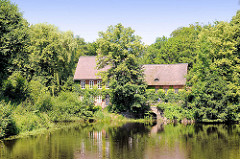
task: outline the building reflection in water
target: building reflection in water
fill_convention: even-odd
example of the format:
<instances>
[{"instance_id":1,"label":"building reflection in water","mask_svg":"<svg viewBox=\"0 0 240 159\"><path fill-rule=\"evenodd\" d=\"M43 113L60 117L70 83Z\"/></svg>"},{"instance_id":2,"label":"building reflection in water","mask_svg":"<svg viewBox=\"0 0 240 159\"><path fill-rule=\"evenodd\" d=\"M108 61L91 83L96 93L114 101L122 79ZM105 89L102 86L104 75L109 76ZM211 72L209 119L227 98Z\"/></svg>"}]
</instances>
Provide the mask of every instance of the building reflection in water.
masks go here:
<instances>
[{"instance_id":1,"label":"building reflection in water","mask_svg":"<svg viewBox=\"0 0 240 159\"><path fill-rule=\"evenodd\" d=\"M82 141L81 145L80 152L76 152L74 156L76 157L74 158L82 158L86 159L99 158L110 158L110 143L108 140L108 135L105 130L97 131L93 130L88 133L88 136L90 141L90 145L86 145L86 142Z\"/></svg>"},{"instance_id":2,"label":"building reflection in water","mask_svg":"<svg viewBox=\"0 0 240 159\"><path fill-rule=\"evenodd\" d=\"M170 123L172 124L158 123L147 124L139 123L128 123L121 126L115 126L93 124L89 125L78 125L71 128L63 129L47 134L38 135L26 138L0 142L0 159L17 158L37 158L41 159L50 158L58 158L71 159L75 158L84 159L95 159L100 158L123 159L127 158L132 159L175 159L200 159L204 158L219 159L231 159L240 158L239 148L240 138L240 125L238 124L227 125L221 124L193 124L187 125Z\"/></svg>"}]
</instances>

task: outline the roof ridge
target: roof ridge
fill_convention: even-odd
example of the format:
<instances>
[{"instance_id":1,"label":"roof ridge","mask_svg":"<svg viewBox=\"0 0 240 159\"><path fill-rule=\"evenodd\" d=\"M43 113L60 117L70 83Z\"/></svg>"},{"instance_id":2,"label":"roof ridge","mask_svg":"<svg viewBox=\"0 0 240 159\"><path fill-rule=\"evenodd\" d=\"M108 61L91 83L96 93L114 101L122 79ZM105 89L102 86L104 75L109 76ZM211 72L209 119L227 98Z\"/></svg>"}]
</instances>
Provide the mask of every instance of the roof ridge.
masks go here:
<instances>
[{"instance_id":1,"label":"roof ridge","mask_svg":"<svg viewBox=\"0 0 240 159\"><path fill-rule=\"evenodd\" d=\"M177 63L175 64L142 64L145 65L174 65L185 64L189 64L187 63Z\"/></svg>"},{"instance_id":2,"label":"roof ridge","mask_svg":"<svg viewBox=\"0 0 240 159\"><path fill-rule=\"evenodd\" d=\"M81 56L78 58L85 57L98 57L96 56Z\"/></svg>"}]
</instances>

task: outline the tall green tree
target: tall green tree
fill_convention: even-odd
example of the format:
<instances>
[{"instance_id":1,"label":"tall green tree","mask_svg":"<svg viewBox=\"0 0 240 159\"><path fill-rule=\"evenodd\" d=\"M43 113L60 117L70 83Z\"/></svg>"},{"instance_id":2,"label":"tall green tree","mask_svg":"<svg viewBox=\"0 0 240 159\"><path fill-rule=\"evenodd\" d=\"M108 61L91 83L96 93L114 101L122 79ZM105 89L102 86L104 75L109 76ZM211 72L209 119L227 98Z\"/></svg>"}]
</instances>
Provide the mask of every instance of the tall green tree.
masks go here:
<instances>
[{"instance_id":1,"label":"tall green tree","mask_svg":"<svg viewBox=\"0 0 240 159\"><path fill-rule=\"evenodd\" d=\"M80 56L96 56L97 54L97 47L96 42L88 43L85 42L84 39L78 36L76 36L75 39L77 43L76 54L75 63L77 64L78 61Z\"/></svg>"},{"instance_id":2,"label":"tall green tree","mask_svg":"<svg viewBox=\"0 0 240 159\"><path fill-rule=\"evenodd\" d=\"M139 36L134 35L134 31L130 28L125 28L122 24L118 24L114 26L109 26L106 32L100 32L99 35L100 38L97 41L98 48L97 52L98 62L98 68L100 69L105 67L109 65L112 67L105 72L101 74L104 82L108 81L110 82L111 94L110 93L111 98L112 110L118 112L125 111L138 112L138 113L142 112L143 113L147 108L145 104L146 99L145 92L146 87L143 76L143 71L139 62L139 58L144 49L144 46L140 40Z\"/></svg>"},{"instance_id":3,"label":"tall green tree","mask_svg":"<svg viewBox=\"0 0 240 159\"><path fill-rule=\"evenodd\" d=\"M25 74L27 71L26 62L28 58L28 54L26 51L25 47L28 41L28 24L26 20L22 17L22 13L19 12L18 7L7 0L0 0L0 67L1 65L0 74L0 87L2 84L3 80L4 80L14 71L23 71Z\"/></svg>"},{"instance_id":4,"label":"tall green tree","mask_svg":"<svg viewBox=\"0 0 240 159\"><path fill-rule=\"evenodd\" d=\"M198 23L195 24L188 27L182 27L172 32L170 37L168 38L165 37L157 38L155 43L149 46L144 56L143 60L145 64L166 64L183 63L187 63L189 64L188 68L192 68L193 64L195 61L196 55L196 51L198 38L198 34L201 32L202 28Z\"/></svg>"},{"instance_id":5,"label":"tall green tree","mask_svg":"<svg viewBox=\"0 0 240 159\"><path fill-rule=\"evenodd\" d=\"M234 37L236 33L237 27L236 25L232 25L226 22L216 22L214 25L204 29L199 35L199 46L196 62L193 67L189 74L190 80L188 84L191 88L191 93L188 98L189 102L189 107L196 109L196 120L212 120L231 121L238 120L238 116L240 108L239 105L240 100L239 91L239 59L240 57L236 47L238 45Z\"/></svg>"},{"instance_id":6,"label":"tall green tree","mask_svg":"<svg viewBox=\"0 0 240 159\"><path fill-rule=\"evenodd\" d=\"M73 76L73 72L75 67L75 59L77 46L77 42L72 32L68 31L69 32L60 32L57 27L47 24L38 24L30 26L30 35L31 43L29 47L29 52L31 53L30 58L31 62L35 72L34 71L35 76L40 77L42 82L46 86L51 90L52 94L60 90L60 86L64 84L70 76Z\"/></svg>"},{"instance_id":7,"label":"tall green tree","mask_svg":"<svg viewBox=\"0 0 240 159\"><path fill-rule=\"evenodd\" d=\"M161 58L155 59L160 55L158 54L162 54L162 50L165 50L165 46L168 40L168 38L164 36L162 37L157 38L154 44L150 45L144 53L143 56L143 64L161 64L159 63L163 64L167 63L167 60L166 62L164 58L160 59Z\"/></svg>"}]
</instances>

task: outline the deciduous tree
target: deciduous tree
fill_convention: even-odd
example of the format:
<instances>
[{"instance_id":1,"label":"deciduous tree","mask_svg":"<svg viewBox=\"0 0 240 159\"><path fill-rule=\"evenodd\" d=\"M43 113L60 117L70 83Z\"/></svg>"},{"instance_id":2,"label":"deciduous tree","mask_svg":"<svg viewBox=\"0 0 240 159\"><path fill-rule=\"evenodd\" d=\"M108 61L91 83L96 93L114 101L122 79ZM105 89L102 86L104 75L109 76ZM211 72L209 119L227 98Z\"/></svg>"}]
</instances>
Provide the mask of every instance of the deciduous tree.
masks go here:
<instances>
[{"instance_id":1,"label":"deciduous tree","mask_svg":"<svg viewBox=\"0 0 240 159\"><path fill-rule=\"evenodd\" d=\"M122 24L118 24L114 26L109 26L106 32L100 32L99 34L100 38L97 40L98 50L97 49L98 57L98 68L102 68L108 65L112 67L107 71L101 74L103 78L104 82L110 81L110 87L112 90L111 97L112 111L121 111L144 112L147 108L145 104L145 90L146 86L144 82L143 71L139 61L139 58L144 49L144 46L140 40L139 36L134 35L134 31L130 28L125 28Z\"/></svg>"},{"instance_id":2,"label":"deciduous tree","mask_svg":"<svg viewBox=\"0 0 240 159\"><path fill-rule=\"evenodd\" d=\"M0 0L0 67L1 65L0 74L0 86L2 85L2 81L6 79L13 71L20 70L24 72L26 72L28 67L25 66L26 62L28 58L28 54L25 49L25 47L28 41L28 24L26 20L22 17L22 13L20 13L16 5L12 4L10 1L6 0Z\"/></svg>"}]
</instances>

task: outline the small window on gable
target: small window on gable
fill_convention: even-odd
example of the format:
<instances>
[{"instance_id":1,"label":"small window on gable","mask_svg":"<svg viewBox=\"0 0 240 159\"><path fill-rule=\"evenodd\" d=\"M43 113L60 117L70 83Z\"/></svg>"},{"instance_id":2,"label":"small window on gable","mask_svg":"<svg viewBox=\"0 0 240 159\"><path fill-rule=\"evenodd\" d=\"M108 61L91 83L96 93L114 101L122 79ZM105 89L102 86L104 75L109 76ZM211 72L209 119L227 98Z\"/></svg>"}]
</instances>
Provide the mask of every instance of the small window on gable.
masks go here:
<instances>
[{"instance_id":1,"label":"small window on gable","mask_svg":"<svg viewBox=\"0 0 240 159\"><path fill-rule=\"evenodd\" d=\"M154 81L159 81L159 79L157 78L155 78Z\"/></svg>"},{"instance_id":2,"label":"small window on gable","mask_svg":"<svg viewBox=\"0 0 240 159\"><path fill-rule=\"evenodd\" d=\"M81 88L84 89L85 89L85 80L81 80Z\"/></svg>"}]
</instances>

